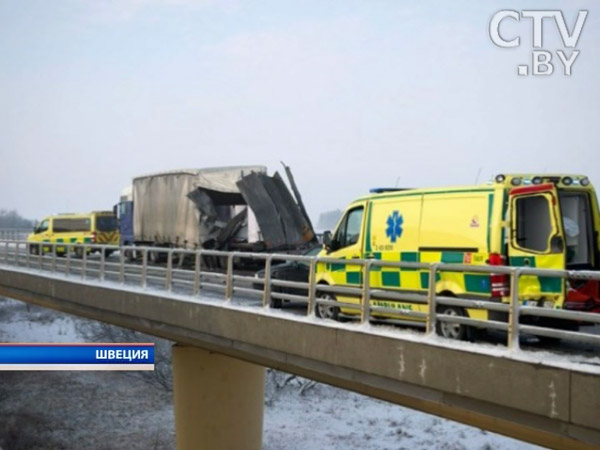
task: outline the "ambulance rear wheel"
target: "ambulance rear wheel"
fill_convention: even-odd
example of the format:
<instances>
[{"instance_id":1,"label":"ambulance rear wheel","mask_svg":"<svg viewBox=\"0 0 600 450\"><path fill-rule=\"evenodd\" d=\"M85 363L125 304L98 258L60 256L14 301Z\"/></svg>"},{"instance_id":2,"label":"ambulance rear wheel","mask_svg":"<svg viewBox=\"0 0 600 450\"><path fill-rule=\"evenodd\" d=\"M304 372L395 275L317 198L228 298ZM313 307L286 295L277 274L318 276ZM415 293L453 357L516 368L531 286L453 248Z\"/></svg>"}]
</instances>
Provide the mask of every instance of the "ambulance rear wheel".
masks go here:
<instances>
[{"instance_id":1,"label":"ambulance rear wheel","mask_svg":"<svg viewBox=\"0 0 600 450\"><path fill-rule=\"evenodd\" d=\"M438 336L439 335L446 338L456 340L466 340L468 337L468 327L461 324L450 322L443 322L438 320L436 327ZM461 308L442 305L437 310L438 314L441 314L458 317L465 317L466 315L465 311Z\"/></svg>"},{"instance_id":2,"label":"ambulance rear wheel","mask_svg":"<svg viewBox=\"0 0 600 450\"><path fill-rule=\"evenodd\" d=\"M328 319L333 320L338 320L340 312L340 308L335 306L329 305L324 305L317 302L315 309L316 316L320 318ZM318 299L323 300L332 301L336 300L333 294L325 293L321 293L318 295Z\"/></svg>"}]
</instances>

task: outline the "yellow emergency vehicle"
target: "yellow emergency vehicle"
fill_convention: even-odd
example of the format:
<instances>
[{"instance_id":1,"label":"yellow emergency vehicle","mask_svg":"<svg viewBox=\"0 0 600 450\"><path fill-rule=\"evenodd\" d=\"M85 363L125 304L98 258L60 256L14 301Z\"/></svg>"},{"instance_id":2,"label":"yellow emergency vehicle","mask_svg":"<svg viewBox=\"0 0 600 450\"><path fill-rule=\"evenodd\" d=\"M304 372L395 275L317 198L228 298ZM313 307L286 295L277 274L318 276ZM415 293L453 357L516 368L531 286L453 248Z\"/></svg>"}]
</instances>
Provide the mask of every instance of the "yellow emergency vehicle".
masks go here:
<instances>
[{"instance_id":1,"label":"yellow emergency vehicle","mask_svg":"<svg viewBox=\"0 0 600 450\"><path fill-rule=\"evenodd\" d=\"M598 235L600 228L599 210L595 192L588 178L580 175L499 175L487 185L464 187L398 190L373 190L371 195L356 200L346 210L333 235L327 231L324 236L324 250L320 255L340 259L372 258L380 260L431 263L455 263L469 265L504 265L554 269L579 269L598 270L600 266ZM523 276L519 286L520 300L530 305L600 312L600 296L597 282L590 281L568 286L563 279L550 277ZM437 293L450 296L509 302L509 280L507 276L476 273L454 273L441 271L435 280ZM423 270L373 266L370 276L371 288L418 293L425 293L429 287L429 271ZM317 265L317 282L322 284L362 286L361 266L350 264L321 264ZM379 317L412 320L401 312L406 310L427 312L427 305L409 302L373 299L370 305L398 308L398 314ZM439 312L487 320L506 320L506 314L445 306L441 306ZM316 313L320 316L333 319L358 314L357 310L318 304ZM469 327L453 324L439 324L438 332L448 337L463 339L468 337ZM358 304L359 299L320 292L320 298Z\"/></svg>"},{"instance_id":2,"label":"yellow emergency vehicle","mask_svg":"<svg viewBox=\"0 0 600 450\"><path fill-rule=\"evenodd\" d=\"M47 217L40 221L32 233L28 237L28 242L37 243L51 242L58 243L83 243L113 245L119 245L120 238L117 220L112 211L98 211L85 214L60 214ZM41 249L46 254L53 250L50 246L30 245L30 252L38 255ZM75 256L82 256L83 248L74 248ZM57 247L57 253L61 255L66 253L66 247Z\"/></svg>"}]
</instances>

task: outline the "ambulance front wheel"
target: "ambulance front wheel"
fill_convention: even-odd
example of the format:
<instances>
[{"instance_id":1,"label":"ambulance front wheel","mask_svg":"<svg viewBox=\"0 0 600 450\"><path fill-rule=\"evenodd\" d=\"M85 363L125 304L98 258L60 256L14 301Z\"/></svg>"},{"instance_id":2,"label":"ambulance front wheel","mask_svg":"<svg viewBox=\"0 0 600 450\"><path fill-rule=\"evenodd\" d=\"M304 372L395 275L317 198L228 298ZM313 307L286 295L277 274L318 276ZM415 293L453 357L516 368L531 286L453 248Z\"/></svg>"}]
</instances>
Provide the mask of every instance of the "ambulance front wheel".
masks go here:
<instances>
[{"instance_id":1,"label":"ambulance front wheel","mask_svg":"<svg viewBox=\"0 0 600 450\"><path fill-rule=\"evenodd\" d=\"M442 321L438 320L436 327L438 336L439 335L446 338L456 340L468 340L468 327L458 323ZM437 313L457 317L465 317L466 315L465 311L461 308L443 305L438 308Z\"/></svg>"},{"instance_id":2,"label":"ambulance front wheel","mask_svg":"<svg viewBox=\"0 0 600 450\"><path fill-rule=\"evenodd\" d=\"M320 318L328 319L333 320L338 320L340 312L340 308L332 305L322 304L317 302L315 309L316 316ZM318 300L336 301L335 296L331 294L323 292L318 295Z\"/></svg>"}]
</instances>

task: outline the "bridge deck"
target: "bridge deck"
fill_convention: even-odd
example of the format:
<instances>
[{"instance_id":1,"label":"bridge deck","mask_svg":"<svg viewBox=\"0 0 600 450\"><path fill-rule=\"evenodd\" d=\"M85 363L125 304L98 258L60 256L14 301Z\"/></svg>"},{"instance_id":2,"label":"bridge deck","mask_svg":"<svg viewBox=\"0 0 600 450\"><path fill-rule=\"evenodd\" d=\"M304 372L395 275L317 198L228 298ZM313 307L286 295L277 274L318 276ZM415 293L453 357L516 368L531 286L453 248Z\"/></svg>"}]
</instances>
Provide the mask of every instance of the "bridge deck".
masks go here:
<instances>
[{"instance_id":1,"label":"bridge deck","mask_svg":"<svg viewBox=\"0 0 600 450\"><path fill-rule=\"evenodd\" d=\"M198 300L191 297L122 286L116 283L101 283L47 275L22 270L0 269L0 294L9 297L200 347L252 362L286 371L399 404L549 447L564 448L592 447L600 445L600 368L592 365L549 364L527 360L519 354L497 350L488 355L483 348L454 348L452 343L374 327L337 323L284 314L260 308Z\"/></svg>"}]
</instances>

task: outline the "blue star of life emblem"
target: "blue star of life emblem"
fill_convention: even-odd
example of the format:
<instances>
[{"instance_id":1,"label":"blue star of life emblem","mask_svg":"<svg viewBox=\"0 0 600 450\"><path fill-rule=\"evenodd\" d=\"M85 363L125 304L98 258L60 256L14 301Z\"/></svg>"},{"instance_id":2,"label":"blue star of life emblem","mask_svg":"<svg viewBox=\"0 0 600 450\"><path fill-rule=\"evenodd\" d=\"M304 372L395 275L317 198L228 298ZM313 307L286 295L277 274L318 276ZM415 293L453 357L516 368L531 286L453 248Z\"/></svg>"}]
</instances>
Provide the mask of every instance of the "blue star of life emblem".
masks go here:
<instances>
[{"instance_id":1,"label":"blue star of life emblem","mask_svg":"<svg viewBox=\"0 0 600 450\"><path fill-rule=\"evenodd\" d=\"M402 215L400 215L398 211L394 211L393 213L388 216L387 221L386 236L390 239L392 243L395 243L398 238L402 235L403 231L402 227L403 223L403 219Z\"/></svg>"}]
</instances>

